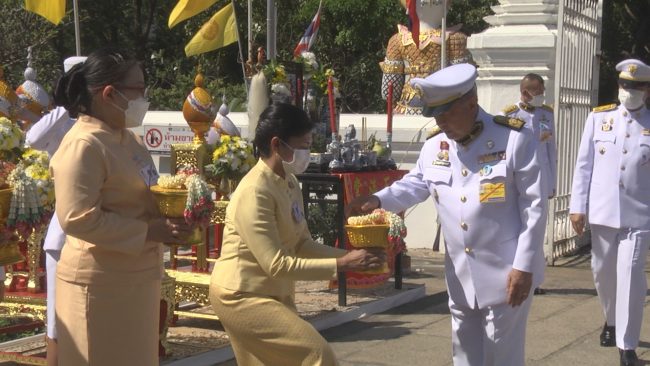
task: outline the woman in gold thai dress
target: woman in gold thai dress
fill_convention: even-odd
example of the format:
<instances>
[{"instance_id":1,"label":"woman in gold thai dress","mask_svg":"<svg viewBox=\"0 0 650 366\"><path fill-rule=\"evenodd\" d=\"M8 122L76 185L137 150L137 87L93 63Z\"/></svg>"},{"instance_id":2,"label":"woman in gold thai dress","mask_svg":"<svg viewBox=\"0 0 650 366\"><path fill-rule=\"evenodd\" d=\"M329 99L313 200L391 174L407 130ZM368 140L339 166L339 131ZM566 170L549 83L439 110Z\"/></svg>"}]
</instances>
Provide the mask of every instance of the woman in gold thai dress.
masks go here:
<instances>
[{"instance_id":1,"label":"woman in gold thai dress","mask_svg":"<svg viewBox=\"0 0 650 366\"><path fill-rule=\"evenodd\" d=\"M148 187L157 177L150 155L139 138L127 128L140 126L148 107L144 94L145 86L142 68L139 63L114 50L99 50L90 55L84 64L73 67L60 81L55 92L56 103L65 107L78 120L64 138L51 163L55 186L57 216L66 235L66 240L57 269L56 298L56 326L58 331L59 365L158 366L158 324L161 278L163 271L161 242L180 242L191 232L187 225L162 219Z\"/></svg>"},{"instance_id":2,"label":"woman in gold thai dress","mask_svg":"<svg viewBox=\"0 0 650 366\"><path fill-rule=\"evenodd\" d=\"M386 258L383 254L364 250L346 251L319 244L312 239L304 216L302 194L295 174L304 172L308 165L313 125L304 111L289 104L273 104L261 114L255 134L255 145L261 158L251 171L243 178L235 192L227 209L221 257L216 263L211 277L210 298L214 310L228 334L239 366L256 365L277 366L306 365L337 365L334 353L324 338L307 322L298 316L294 303L295 280L330 280L338 271L361 270L379 267Z\"/></svg>"}]
</instances>

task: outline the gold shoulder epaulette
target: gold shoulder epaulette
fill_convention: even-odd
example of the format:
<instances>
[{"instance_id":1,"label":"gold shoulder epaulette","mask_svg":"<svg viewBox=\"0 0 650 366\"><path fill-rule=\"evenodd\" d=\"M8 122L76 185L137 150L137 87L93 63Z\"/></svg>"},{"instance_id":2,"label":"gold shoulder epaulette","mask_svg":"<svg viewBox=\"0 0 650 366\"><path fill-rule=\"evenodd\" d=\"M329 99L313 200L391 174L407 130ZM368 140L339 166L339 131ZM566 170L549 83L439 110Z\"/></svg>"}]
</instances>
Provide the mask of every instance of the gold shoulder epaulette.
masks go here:
<instances>
[{"instance_id":1,"label":"gold shoulder epaulette","mask_svg":"<svg viewBox=\"0 0 650 366\"><path fill-rule=\"evenodd\" d=\"M607 105L599 106L595 108L593 108L593 112L603 112L613 110L617 108L617 104L609 104Z\"/></svg>"},{"instance_id":2,"label":"gold shoulder epaulette","mask_svg":"<svg viewBox=\"0 0 650 366\"><path fill-rule=\"evenodd\" d=\"M429 132L426 138L426 140L427 140L441 133L442 132L441 128L437 125L434 125Z\"/></svg>"},{"instance_id":3,"label":"gold shoulder epaulette","mask_svg":"<svg viewBox=\"0 0 650 366\"><path fill-rule=\"evenodd\" d=\"M514 112L519 110L519 106L515 104L511 105L510 105L504 108L502 111L505 115L510 114Z\"/></svg>"},{"instance_id":4,"label":"gold shoulder epaulette","mask_svg":"<svg viewBox=\"0 0 650 366\"><path fill-rule=\"evenodd\" d=\"M550 112L553 112L554 110L552 106L545 104L544 103L541 107L541 108Z\"/></svg>"},{"instance_id":5,"label":"gold shoulder epaulette","mask_svg":"<svg viewBox=\"0 0 650 366\"><path fill-rule=\"evenodd\" d=\"M494 116L493 121L497 124L519 131L522 129L526 122L522 120L517 118L512 118L505 116Z\"/></svg>"}]
</instances>

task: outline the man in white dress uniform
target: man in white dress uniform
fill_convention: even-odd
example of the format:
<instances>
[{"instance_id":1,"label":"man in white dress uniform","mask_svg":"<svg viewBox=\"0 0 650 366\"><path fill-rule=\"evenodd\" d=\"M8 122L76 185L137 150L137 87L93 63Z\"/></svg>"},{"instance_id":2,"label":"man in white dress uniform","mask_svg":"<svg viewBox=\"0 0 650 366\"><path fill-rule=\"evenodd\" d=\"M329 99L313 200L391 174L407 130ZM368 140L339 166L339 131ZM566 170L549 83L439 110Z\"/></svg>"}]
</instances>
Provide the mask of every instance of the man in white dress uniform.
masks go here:
<instances>
[{"instance_id":1,"label":"man in white dress uniform","mask_svg":"<svg viewBox=\"0 0 650 366\"><path fill-rule=\"evenodd\" d=\"M592 268L596 287L606 320L600 339L601 346L619 348L621 365L635 365L637 361L635 350L638 345L647 285L644 269L650 238L650 112L645 106L650 80L650 67L639 60L629 59L619 63L615 68L620 72L618 97L622 105L614 104L598 107L587 117L574 173L570 210L570 217L574 230L581 236L588 216L592 236Z\"/></svg>"},{"instance_id":2,"label":"man in white dress uniform","mask_svg":"<svg viewBox=\"0 0 650 366\"><path fill-rule=\"evenodd\" d=\"M458 64L443 69L424 79L412 79L411 83L421 95L414 102L423 105L423 116L436 118L437 127L422 148L416 167L399 181L373 195L355 199L347 208L347 213L366 212L380 206L396 213L432 197L438 210L446 245L445 262L452 326L453 359L456 366L523 366L525 361L524 351L526 323L532 300L531 290L542 282L544 269L543 244L546 217L544 213L547 200L543 197L540 167L536 156L537 142L530 129L525 129L522 120L487 114L478 104L475 82L477 74L475 67L469 64Z\"/></svg>"},{"instance_id":3,"label":"man in white dress uniform","mask_svg":"<svg viewBox=\"0 0 650 366\"><path fill-rule=\"evenodd\" d=\"M520 100L516 103L506 107L498 114L523 120L525 123L524 128L531 129L536 138L539 140L537 154L542 172L544 195L550 198L555 197L557 174L557 148L555 138L555 130L553 110L549 105L544 104L545 94L545 87L543 78L539 75L534 73L529 73L523 77L520 83ZM540 287L536 287L534 291L534 295L540 295L546 292Z\"/></svg>"}]
</instances>

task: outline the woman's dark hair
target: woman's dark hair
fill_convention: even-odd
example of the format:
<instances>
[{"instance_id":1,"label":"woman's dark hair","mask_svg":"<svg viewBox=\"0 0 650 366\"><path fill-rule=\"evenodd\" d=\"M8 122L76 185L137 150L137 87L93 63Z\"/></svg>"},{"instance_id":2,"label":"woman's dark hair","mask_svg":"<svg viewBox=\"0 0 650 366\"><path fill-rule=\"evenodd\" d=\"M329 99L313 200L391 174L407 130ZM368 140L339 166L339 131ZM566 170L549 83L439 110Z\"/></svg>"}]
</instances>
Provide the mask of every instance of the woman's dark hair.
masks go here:
<instances>
[{"instance_id":1,"label":"woman's dark hair","mask_svg":"<svg viewBox=\"0 0 650 366\"><path fill-rule=\"evenodd\" d=\"M301 109L290 104L284 103L274 103L268 107L261 113L258 124L255 131L254 145L257 151L257 155L264 157L269 157L271 153L271 139L276 136L287 143L290 137L300 137L313 130L315 126L307 114Z\"/></svg>"},{"instance_id":2,"label":"woman's dark hair","mask_svg":"<svg viewBox=\"0 0 650 366\"><path fill-rule=\"evenodd\" d=\"M54 91L54 101L57 106L63 106L69 113L71 117L75 118L81 112L92 115L91 107L92 97L93 93L107 85L117 83L123 80L128 72L135 66L143 67L138 61L113 48L104 48L92 52L84 62L74 66L59 79Z\"/></svg>"}]
</instances>

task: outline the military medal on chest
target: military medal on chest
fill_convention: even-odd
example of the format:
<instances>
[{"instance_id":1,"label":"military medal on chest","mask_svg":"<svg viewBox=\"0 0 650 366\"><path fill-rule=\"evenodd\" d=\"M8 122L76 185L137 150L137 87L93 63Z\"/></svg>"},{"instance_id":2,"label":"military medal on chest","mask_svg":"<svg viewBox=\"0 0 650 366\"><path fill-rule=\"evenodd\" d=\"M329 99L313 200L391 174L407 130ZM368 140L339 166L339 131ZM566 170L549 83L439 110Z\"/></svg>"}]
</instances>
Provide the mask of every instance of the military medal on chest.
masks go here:
<instances>
[{"instance_id":1,"label":"military medal on chest","mask_svg":"<svg viewBox=\"0 0 650 366\"><path fill-rule=\"evenodd\" d=\"M605 132L611 131L613 127L614 122L613 118L611 118L608 120L603 119L602 121L601 130Z\"/></svg>"},{"instance_id":2,"label":"military medal on chest","mask_svg":"<svg viewBox=\"0 0 650 366\"><path fill-rule=\"evenodd\" d=\"M432 165L449 167L450 166L449 157L449 143L446 141L441 141L440 144L440 150L437 155L437 160L434 161Z\"/></svg>"}]
</instances>

